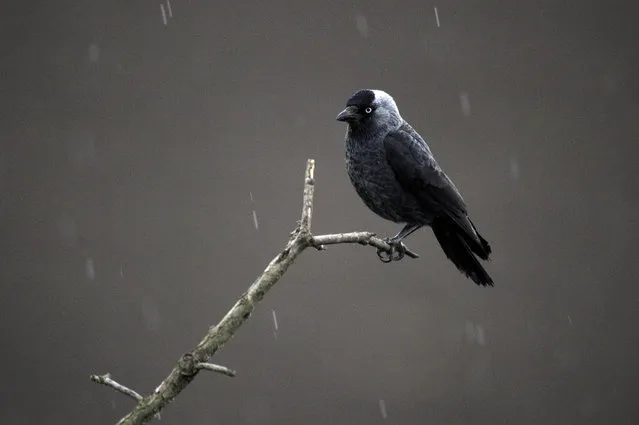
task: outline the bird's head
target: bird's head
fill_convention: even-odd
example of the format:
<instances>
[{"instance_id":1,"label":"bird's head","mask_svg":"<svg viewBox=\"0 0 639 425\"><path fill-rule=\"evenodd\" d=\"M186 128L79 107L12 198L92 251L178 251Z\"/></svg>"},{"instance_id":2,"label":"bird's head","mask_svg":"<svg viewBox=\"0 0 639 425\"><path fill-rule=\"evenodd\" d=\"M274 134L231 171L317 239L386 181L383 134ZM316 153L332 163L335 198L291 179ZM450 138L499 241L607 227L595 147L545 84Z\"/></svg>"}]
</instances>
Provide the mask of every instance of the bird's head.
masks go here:
<instances>
[{"instance_id":1,"label":"bird's head","mask_svg":"<svg viewBox=\"0 0 639 425\"><path fill-rule=\"evenodd\" d=\"M379 129L386 128L389 130L398 128L403 121L396 104L393 98L386 92L379 90L362 89L353 94L347 102L346 107L336 118L338 121L347 122L352 129Z\"/></svg>"}]
</instances>

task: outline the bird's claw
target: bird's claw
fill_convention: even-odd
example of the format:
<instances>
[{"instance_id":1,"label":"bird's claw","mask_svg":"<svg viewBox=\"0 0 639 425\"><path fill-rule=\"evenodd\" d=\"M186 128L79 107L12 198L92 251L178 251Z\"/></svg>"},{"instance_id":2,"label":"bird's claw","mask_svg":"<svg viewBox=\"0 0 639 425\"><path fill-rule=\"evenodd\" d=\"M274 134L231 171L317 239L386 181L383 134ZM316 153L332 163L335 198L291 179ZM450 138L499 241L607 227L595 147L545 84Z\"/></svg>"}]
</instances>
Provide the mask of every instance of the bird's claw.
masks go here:
<instances>
[{"instance_id":1,"label":"bird's claw","mask_svg":"<svg viewBox=\"0 0 639 425\"><path fill-rule=\"evenodd\" d=\"M384 240L390 247L390 252L379 248L377 250L377 254L380 260L385 263L389 263L393 261L398 261L404 258L406 252L406 248L404 244L400 241L395 240L392 238L385 238Z\"/></svg>"},{"instance_id":2,"label":"bird's claw","mask_svg":"<svg viewBox=\"0 0 639 425\"><path fill-rule=\"evenodd\" d=\"M377 250L377 254L380 260L384 263L388 263L392 261L391 255L386 251L379 248Z\"/></svg>"}]
</instances>

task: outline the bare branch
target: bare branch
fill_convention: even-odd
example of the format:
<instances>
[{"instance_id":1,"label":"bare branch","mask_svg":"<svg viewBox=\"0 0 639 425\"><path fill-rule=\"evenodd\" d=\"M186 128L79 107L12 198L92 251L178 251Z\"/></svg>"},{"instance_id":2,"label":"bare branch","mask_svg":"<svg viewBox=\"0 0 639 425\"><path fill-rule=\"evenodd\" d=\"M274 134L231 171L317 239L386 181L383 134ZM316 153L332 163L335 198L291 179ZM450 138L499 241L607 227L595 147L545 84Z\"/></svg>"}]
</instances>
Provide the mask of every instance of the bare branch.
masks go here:
<instances>
[{"instance_id":1,"label":"bare branch","mask_svg":"<svg viewBox=\"0 0 639 425\"><path fill-rule=\"evenodd\" d=\"M314 191L314 173L315 163L313 159L308 159L305 175L305 181L303 197L303 205L302 216L300 224L300 233L310 234L311 228L312 214Z\"/></svg>"},{"instance_id":2,"label":"bare branch","mask_svg":"<svg viewBox=\"0 0 639 425\"><path fill-rule=\"evenodd\" d=\"M301 252L309 246L314 184L314 160L308 159L305 175L303 207L299 228L292 232L286 246L268 265L262 273L217 325L211 327L206 335L193 351L182 356L177 365L152 393L142 399L132 411L118 422L118 425L142 424L150 420L154 414L159 412L179 394L194 378L201 369L196 368L198 364L206 363L226 342L232 338L241 325L248 320L257 303L261 301L265 295L279 280Z\"/></svg>"},{"instance_id":3,"label":"bare branch","mask_svg":"<svg viewBox=\"0 0 639 425\"><path fill-rule=\"evenodd\" d=\"M132 411L119 421L117 425L130 425L147 423L165 407L190 383L201 370L214 371L235 377L235 371L207 362L210 358L230 340L241 326L249 319L252 312L268 291L277 283L297 257L308 247L323 249L324 245L348 243L358 243L372 246L390 253L392 248L386 242L369 232L361 232L324 235L313 237L311 233L312 214L314 190L314 160L309 159L306 165L302 214L297 228L292 232L284 249L274 258L217 325L210 327L207 333L193 351L183 355L169 374L152 393L144 397L110 380L108 375L98 376L92 375L90 380L110 386L136 399L138 403ZM417 254L406 249L406 255L417 259Z\"/></svg>"},{"instance_id":4,"label":"bare branch","mask_svg":"<svg viewBox=\"0 0 639 425\"><path fill-rule=\"evenodd\" d=\"M370 232L354 232L350 233L345 233L321 235L312 237L310 244L320 250L324 250L326 245L352 243L356 243L364 245L370 245L384 251L390 253L391 249L390 245L383 240L375 236L375 234ZM406 249L405 255L413 259L420 258L418 254L407 248Z\"/></svg>"},{"instance_id":5,"label":"bare branch","mask_svg":"<svg viewBox=\"0 0 639 425\"><path fill-rule=\"evenodd\" d=\"M197 369L210 371L220 373L226 375L230 377L236 377L236 371L230 369L224 366L214 364L204 362L206 363L200 363L196 365Z\"/></svg>"},{"instance_id":6,"label":"bare branch","mask_svg":"<svg viewBox=\"0 0 639 425\"><path fill-rule=\"evenodd\" d=\"M105 385L114 389L138 401L142 400L144 398L135 391L124 386L111 379L109 373L102 375L91 375L90 380L97 383Z\"/></svg>"}]
</instances>

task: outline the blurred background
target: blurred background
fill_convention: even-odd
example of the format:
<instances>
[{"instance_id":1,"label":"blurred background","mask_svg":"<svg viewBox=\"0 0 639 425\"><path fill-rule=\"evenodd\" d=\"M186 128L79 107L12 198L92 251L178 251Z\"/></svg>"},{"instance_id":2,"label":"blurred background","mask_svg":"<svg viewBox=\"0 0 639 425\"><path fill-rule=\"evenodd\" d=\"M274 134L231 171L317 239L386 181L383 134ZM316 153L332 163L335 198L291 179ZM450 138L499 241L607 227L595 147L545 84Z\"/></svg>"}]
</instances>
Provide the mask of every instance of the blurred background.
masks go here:
<instances>
[{"instance_id":1,"label":"blurred background","mask_svg":"<svg viewBox=\"0 0 639 425\"><path fill-rule=\"evenodd\" d=\"M638 422L639 206L637 153L639 98L636 12L623 1L547 1L345 2L92 1L5 2L0 18L0 335L4 372L0 395L0 424L113 424L134 406L133 400L88 380L89 374L110 372L115 379L142 393L150 392L228 309L284 245L300 214L305 159L317 160L314 233L366 230L393 236L400 227L377 217L357 198L344 169L344 125L334 119L352 93L361 88L382 88L394 96L404 117L420 131L467 200L473 219L495 249L488 268L497 286L478 288L446 260L429 229L412 235L408 243L422 258L383 265L370 247L339 246L303 254L230 343L211 360L239 371L235 379L213 374L201 375L163 414L162 424L631 424Z\"/></svg>"}]
</instances>

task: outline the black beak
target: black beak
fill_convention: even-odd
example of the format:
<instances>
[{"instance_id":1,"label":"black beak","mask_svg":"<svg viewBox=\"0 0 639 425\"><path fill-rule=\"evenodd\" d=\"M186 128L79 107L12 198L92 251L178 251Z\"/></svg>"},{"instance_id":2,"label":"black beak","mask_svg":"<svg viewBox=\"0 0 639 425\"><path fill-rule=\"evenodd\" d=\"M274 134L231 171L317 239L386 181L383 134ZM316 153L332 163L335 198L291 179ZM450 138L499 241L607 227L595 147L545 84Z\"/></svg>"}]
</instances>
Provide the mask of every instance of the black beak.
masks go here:
<instances>
[{"instance_id":1,"label":"black beak","mask_svg":"<svg viewBox=\"0 0 639 425\"><path fill-rule=\"evenodd\" d=\"M336 120L340 121L345 122L351 121L355 119L357 115L357 107L353 106L348 106L341 112L337 115Z\"/></svg>"}]
</instances>

